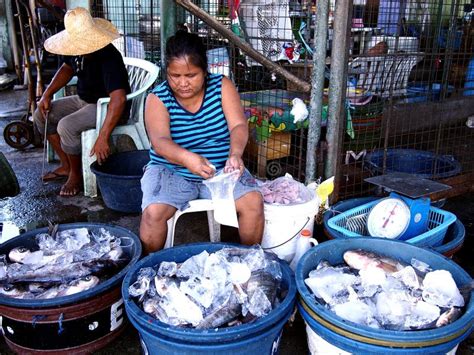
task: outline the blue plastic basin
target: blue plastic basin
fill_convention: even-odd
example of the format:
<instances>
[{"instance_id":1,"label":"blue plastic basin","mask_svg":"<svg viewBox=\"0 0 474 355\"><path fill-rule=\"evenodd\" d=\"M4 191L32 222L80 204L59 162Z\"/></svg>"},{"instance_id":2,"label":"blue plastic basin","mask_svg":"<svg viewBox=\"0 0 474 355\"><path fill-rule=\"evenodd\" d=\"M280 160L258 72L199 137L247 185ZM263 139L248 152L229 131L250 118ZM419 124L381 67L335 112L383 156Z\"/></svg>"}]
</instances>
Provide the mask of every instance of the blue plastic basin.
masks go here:
<instances>
[{"instance_id":1,"label":"blue plastic basin","mask_svg":"<svg viewBox=\"0 0 474 355\"><path fill-rule=\"evenodd\" d=\"M444 155L438 155L431 152L412 149L388 149L386 155L386 167L385 174L399 172L412 174L422 178L433 179L442 179L457 175L461 173L461 164L451 156ZM374 174L383 174L384 150L380 149L367 154L364 159L364 167L369 170Z\"/></svg>"},{"instance_id":2,"label":"blue plastic basin","mask_svg":"<svg viewBox=\"0 0 474 355\"><path fill-rule=\"evenodd\" d=\"M149 161L149 150L138 150L118 153L111 155L101 166L97 162L91 163L91 170L96 176L98 185L103 199L106 206L111 209L122 212L131 213L136 213L141 212L142 193L140 180L143 175L143 168Z\"/></svg>"},{"instance_id":3,"label":"blue plastic basin","mask_svg":"<svg viewBox=\"0 0 474 355\"><path fill-rule=\"evenodd\" d=\"M113 235L120 238L123 250L125 254L130 260L127 265L112 277L89 290L77 294L51 299L18 299L0 296L0 304L13 307L24 308L41 308L58 307L71 304L75 304L91 298L113 288L121 283L125 275L128 271L137 261L140 257L142 251L140 239L132 232L122 227L96 223L73 223L69 224L60 224L58 231L84 227L93 232L103 228L107 230ZM29 231L11 239L0 245L0 255L8 254L11 249L22 246L31 249L38 249L35 239L36 234L47 233L48 228L46 227Z\"/></svg>"},{"instance_id":4,"label":"blue plastic basin","mask_svg":"<svg viewBox=\"0 0 474 355\"><path fill-rule=\"evenodd\" d=\"M433 101L439 101L441 92L441 83L432 83L431 86L429 84L420 82L415 82L407 84L407 92L405 102L412 103L418 102ZM449 96L454 90L454 86L449 85L447 88L447 92L446 95Z\"/></svg>"},{"instance_id":5,"label":"blue plastic basin","mask_svg":"<svg viewBox=\"0 0 474 355\"><path fill-rule=\"evenodd\" d=\"M465 312L459 319L448 325L436 329L412 331L399 331L376 329L348 321L338 316L319 302L307 287L304 282L310 271L315 269L319 262L325 260L334 265L341 264L343 260L343 253L348 250L361 249L384 255L409 264L414 257L419 260L428 264L435 270L442 269L449 271L458 286L469 284L473 280L463 269L451 260L438 253L411 245L400 241L377 238L359 238L355 239L338 239L322 243L314 247L305 253L298 264L295 275L298 291L303 303L307 305L309 311L302 314L313 330L331 342L342 341L337 346L349 351L354 351L354 341L359 346L375 346L381 342L388 343L384 347L386 351L396 347L399 353L404 353L408 348L413 353L426 353L425 350L436 349L436 353L445 353L469 335L474 326L474 291L471 291L469 303L465 307ZM314 322L322 324L337 335L332 339L330 333L324 334ZM310 311L314 315L309 315Z\"/></svg>"},{"instance_id":6,"label":"blue plastic basin","mask_svg":"<svg viewBox=\"0 0 474 355\"><path fill-rule=\"evenodd\" d=\"M150 255L139 262L126 274L122 287L122 293L128 317L138 331L150 354L194 354L198 353L227 354L252 354L256 353L269 354L277 347L283 327L293 311L296 293L296 287L293 273L285 261L280 261L283 275L282 284L287 290L286 296L280 304L267 315L251 323L236 326L202 330L198 329L177 327L166 324L152 317L139 308L135 302L130 296L128 290L131 284L136 281L138 271L142 268L154 266L164 261L182 262L192 256L200 253L205 250L211 253L226 247L244 247L240 245L218 243L196 243L166 249Z\"/></svg>"}]
</instances>

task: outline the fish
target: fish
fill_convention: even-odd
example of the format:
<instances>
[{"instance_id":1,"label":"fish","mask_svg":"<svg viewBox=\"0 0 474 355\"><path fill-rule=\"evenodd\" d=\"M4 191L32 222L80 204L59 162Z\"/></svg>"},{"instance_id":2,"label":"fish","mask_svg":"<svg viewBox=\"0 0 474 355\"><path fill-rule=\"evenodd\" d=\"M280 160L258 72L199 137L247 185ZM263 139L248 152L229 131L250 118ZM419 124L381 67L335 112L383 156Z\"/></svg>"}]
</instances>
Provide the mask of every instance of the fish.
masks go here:
<instances>
[{"instance_id":1,"label":"fish","mask_svg":"<svg viewBox=\"0 0 474 355\"><path fill-rule=\"evenodd\" d=\"M22 263L23 259L28 256L31 252L28 248L21 246L14 248L8 253L8 257L11 263Z\"/></svg>"},{"instance_id":2,"label":"fish","mask_svg":"<svg viewBox=\"0 0 474 355\"><path fill-rule=\"evenodd\" d=\"M344 261L351 267L358 270L362 270L370 267L374 267L379 268L389 275L398 271L402 270L406 265L404 265L398 261L393 259L364 250L359 249L357 250L349 250L344 253L343 256Z\"/></svg>"},{"instance_id":3,"label":"fish","mask_svg":"<svg viewBox=\"0 0 474 355\"><path fill-rule=\"evenodd\" d=\"M196 329L210 329L217 328L224 325L229 322L233 321L235 319L240 315L242 311L242 307L239 302L234 292L229 292L227 299L223 302L215 302L216 306L211 313L204 317L202 321L197 324Z\"/></svg>"},{"instance_id":4,"label":"fish","mask_svg":"<svg viewBox=\"0 0 474 355\"><path fill-rule=\"evenodd\" d=\"M440 316L436 322L436 327L441 327L449 324L452 323L460 317L462 313L461 309L457 307L453 307L448 310L440 315Z\"/></svg>"},{"instance_id":5,"label":"fish","mask_svg":"<svg viewBox=\"0 0 474 355\"><path fill-rule=\"evenodd\" d=\"M82 292L90 289L94 287L99 284L99 280L100 281L98 277L92 275L88 275L88 276L70 282L64 290L60 292L58 296L67 296Z\"/></svg>"},{"instance_id":6,"label":"fish","mask_svg":"<svg viewBox=\"0 0 474 355\"><path fill-rule=\"evenodd\" d=\"M21 288L11 284L8 284L4 285L0 285L0 296L3 296L13 298L21 299L28 298L28 292Z\"/></svg>"}]
</instances>

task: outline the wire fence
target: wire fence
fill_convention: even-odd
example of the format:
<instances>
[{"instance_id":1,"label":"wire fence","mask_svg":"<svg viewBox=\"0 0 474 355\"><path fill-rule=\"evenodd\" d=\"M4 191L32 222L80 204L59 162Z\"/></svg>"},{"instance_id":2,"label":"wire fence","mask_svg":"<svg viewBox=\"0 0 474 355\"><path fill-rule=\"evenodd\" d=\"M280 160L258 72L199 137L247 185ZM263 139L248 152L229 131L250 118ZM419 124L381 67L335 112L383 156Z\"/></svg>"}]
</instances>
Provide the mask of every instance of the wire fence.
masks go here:
<instances>
[{"instance_id":1,"label":"wire fence","mask_svg":"<svg viewBox=\"0 0 474 355\"><path fill-rule=\"evenodd\" d=\"M363 181L367 177L392 171L408 172L431 178L464 181L474 172L473 149L474 123L468 117L474 115L473 5L470 0L354 0L350 24L346 106L347 117L341 133L344 137L339 156L338 180L340 184L338 199L370 193L371 186ZM305 163L308 126L303 103L308 107L309 93L301 92L295 82L277 70L254 59L206 23L182 8L177 8L176 17L177 26L200 34L208 47L210 71L221 72L230 77L238 88L250 128L250 138L245 157L248 168L260 178L273 178L288 173L300 181L305 181ZM310 84L315 39L316 1L243 0L239 1L203 0L195 3L202 9L279 67ZM122 43L127 56L141 56L155 63L160 62L160 10L158 0L95 0L92 7L94 15L111 20L125 36ZM321 141L317 148L317 175L323 175L326 151L325 132L327 108L324 104ZM328 23L326 88L329 82L329 67L334 37L333 30L335 1L331 1ZM328 93L325 89L324 96L326 104Z\"/></svg>"}]
</instances>

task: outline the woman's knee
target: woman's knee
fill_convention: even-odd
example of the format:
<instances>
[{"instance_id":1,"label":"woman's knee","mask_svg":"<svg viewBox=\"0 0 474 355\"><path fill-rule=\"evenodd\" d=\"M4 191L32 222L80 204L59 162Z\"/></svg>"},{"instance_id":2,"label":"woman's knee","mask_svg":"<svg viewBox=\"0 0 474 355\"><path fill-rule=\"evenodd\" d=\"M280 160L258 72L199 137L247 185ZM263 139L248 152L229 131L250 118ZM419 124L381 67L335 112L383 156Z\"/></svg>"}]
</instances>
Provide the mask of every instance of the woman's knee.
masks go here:
<instances>
[{"instance_id":1,"label":"woman's knee","mask_svg":"<svg viewBox=\"0 0 474 355\"><path fill-rule=\"evenodd\" d=\"M160 204L155 203L148 205L142 213L142 222L153 225L154 224L166 223L174 214L176 210L171 206Z\"/></svg>"},{"instance_id":2,"label":"woman's knee","mask_svg":"<svg viewBox=\"0 0 474 355\"><path fill-rule=\"evenodd\" d=\"M262 195L258 191L254 191L246 194L240 198L236 202L236 209L239 214L246 214L248 213L256 216L263 215L264 208Z\"/></svg>"}]
</instances>

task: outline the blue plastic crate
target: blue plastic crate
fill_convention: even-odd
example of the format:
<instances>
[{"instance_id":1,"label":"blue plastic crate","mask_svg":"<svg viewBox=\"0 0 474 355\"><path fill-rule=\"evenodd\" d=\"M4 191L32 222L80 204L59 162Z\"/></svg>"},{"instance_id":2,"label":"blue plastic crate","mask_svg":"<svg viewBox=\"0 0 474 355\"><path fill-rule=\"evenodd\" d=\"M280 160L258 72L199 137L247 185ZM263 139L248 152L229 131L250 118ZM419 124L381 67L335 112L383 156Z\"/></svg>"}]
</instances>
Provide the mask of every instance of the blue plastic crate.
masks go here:
<instances>
[{"instance_id":1,"label":"blue plastic crate","mask_svg":"<svg viewBox=\"0 0 474 355\"><path fill-rule=\"evenodd\" d=\"M367 217L373 206L381 200L376 200L351 209L336 215L328 220L328 226L347 237L358 237L369 236L366 226L367 222ZM421 247L432 247L441 245L449 226L456 221L457 217L453 213L431 206L428 217L428 231L405 241L409 243Z\"/></svg>"}]
</instances>

